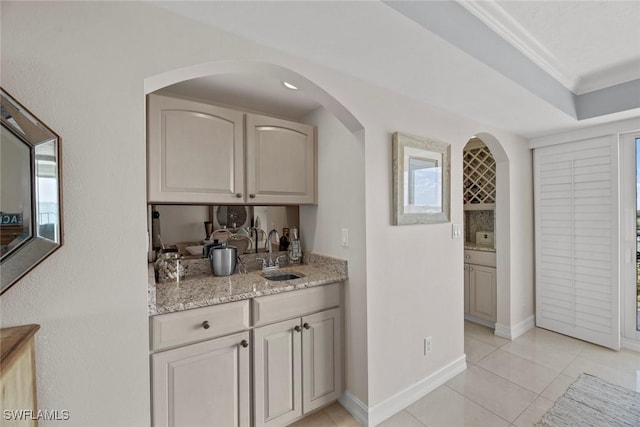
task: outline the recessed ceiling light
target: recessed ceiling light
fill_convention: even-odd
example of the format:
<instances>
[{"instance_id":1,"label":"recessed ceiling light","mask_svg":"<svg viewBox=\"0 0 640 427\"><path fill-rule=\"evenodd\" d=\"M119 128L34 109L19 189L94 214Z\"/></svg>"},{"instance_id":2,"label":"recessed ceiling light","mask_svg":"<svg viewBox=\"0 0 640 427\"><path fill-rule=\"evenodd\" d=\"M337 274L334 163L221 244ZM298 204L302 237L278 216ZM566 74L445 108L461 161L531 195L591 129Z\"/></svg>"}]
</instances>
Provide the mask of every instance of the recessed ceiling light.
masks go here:
<instances>
[{"instance_id":1,"label":"recessed ceiling light","mask_svg":"<svg viewBox=\"0 0 640 427\"><path fill-rule=\"evenodd\" d=\"M282 81L283 86L288 89L293 90L298 90L298 87L286 81Z\"/></svg>"}]
</instances>

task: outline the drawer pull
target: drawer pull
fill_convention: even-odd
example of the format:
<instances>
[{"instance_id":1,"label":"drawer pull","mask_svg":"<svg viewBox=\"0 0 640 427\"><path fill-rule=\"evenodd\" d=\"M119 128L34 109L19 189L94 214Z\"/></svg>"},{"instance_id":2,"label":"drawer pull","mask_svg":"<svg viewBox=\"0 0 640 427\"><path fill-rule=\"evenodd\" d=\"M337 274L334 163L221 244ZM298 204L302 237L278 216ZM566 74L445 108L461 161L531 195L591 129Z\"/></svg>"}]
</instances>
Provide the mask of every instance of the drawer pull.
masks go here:
<instances>
[{"instance_id":1,"label":"drawer pull","mask_svg":"<svg viewBox=\"0 0 640 427\"><path fill-rule=\"evenodd\" d=\"M303 325L304 328L308 330L309 329L311 328L309 324L305 322Z\"/></svg>"},{"instance_id":2,"label":"drawer pull","mask_svg":"<svg viewBox=\"0 0 640 427\"><path fill-rule=\"evenodd\" d=\"M250 194L250 198L256 198L256 195L254 194Z\"/></svg>"},{"instance_id":3,"label":"drawer pull","mask_svg":"<svg viewBox=\"0 0 640 427\"><path fill-rule=\"evenodd\" d=\"M209 329L210 327L209 321L206 320L202 322L202 327L205 329Z\"/></svg>"},{"instance_id":4,"label":"drawer pull","mask_svg":"<svg viewBox=\"0 0 640 427\"><path fill-rule=\"evenodd\" d=\"M470 257L470 255L465 255L465 259L469 259Z\"/></svg>"},{"instance_id":5,"label":"drawer pull","mask_svg":"<svg viewBox=\"0 0 640 427\"><path fill-rule=\"evenodd\" d=\"M301 327L298 325L297 324L294 328L295 331L297 332L301 332Z\"/></svg>"},{"instance_id":6,"label":"drawer pull","mask_svg":"<svg viewBox=\"0 0 640 427\"><path fill-rule=\"evenodd\" d=\"M241 198L242 197L242 193L236 193L236 198Z\"/></svg>"},{"instance_id":7,"label":"drawer pull","mask_svg":"<svg viewBox=\"0 0 640 427\"><path fill-rule=\"evenodd\" d=\"M240 344L243 348L247 348L249 345L248 341L246 340L242 340Z\"/></svg>"}]
</instances>

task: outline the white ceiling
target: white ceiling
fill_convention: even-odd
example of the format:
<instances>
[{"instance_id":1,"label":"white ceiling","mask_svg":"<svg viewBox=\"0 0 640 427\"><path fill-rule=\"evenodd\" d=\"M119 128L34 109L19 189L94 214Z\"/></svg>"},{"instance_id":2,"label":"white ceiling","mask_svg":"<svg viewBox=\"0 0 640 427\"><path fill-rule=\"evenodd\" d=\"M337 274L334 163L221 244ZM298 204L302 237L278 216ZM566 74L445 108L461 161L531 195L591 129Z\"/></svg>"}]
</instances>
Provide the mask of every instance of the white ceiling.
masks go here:
<instances>
[{"instance_id":1,"label":"white ceiling","mask_svg":"<svg viewBox=\"0 0 640 427\"><path fill-rule=\"evenodd\" d=\"M492 29L574 93L580 94L640 78L640 1L515 1L460 1L462 5Z\"/></svg>"},{"instance_id":2,"label":"white ceiling","mask_svg":"<svg viewBox=\"0 0 640 427\"><path fill-rule=\"evenodd\" d=\"M282 81L272 76L264 74L245 75L241 74L222 74L214 76L203 77L176 84L162 90L163 93L170 93L196 100L214 100L220 105L240 108L245 110L266 113L284 118L297 119L301 118L318 108L320 104L312 97L308 96L306 92L287 89L283 86Z\"/></svg>"},{"instance_id":3,"label":"white ceiling","mask_svg":"<svg viewBox=\"0 0 640 427\"><path fill-rule=\"evenodd\" d=\"M640 83L640 2L528 2L444 2L312 1L274 2L160 1L153 4L178 14L303 58L374 84L477 120L527 136L534 136L640 115L640 96L622 108L617 108L617 99L606 98L610 104L579 121L580 102L592 102L593 97L580 99L582 92L605 88L625 82ZM315 108L314 100L285 90L276 82L257 81L254 76L236 76L188 82L169 89L190 97L214 96L231 105L273 108L272 114L296 117L296 109Z\"/></svg>"}]
</instances>

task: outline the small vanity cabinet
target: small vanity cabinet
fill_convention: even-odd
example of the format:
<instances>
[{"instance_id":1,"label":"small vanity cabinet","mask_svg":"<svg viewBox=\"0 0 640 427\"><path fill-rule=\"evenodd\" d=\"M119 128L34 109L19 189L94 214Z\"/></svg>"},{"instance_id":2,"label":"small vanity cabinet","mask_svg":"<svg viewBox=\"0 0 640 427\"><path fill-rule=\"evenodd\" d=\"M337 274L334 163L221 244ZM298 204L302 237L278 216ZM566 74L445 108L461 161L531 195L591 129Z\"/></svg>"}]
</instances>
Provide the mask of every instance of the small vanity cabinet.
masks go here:
<instances>
[{"instance_id":1,"label":"small vanity cabinet","mask_svg":"<svg viewBox=\"0 0 640 427\"><path fill-rule=\"evenodd\" d=\"M465 250L464 276L465 306L465 317L470 320L475 321L482 320L484 324L496 322L496 314L497 310L496 303L497 298L496 279L496 256L495 252L490 252L470 250Z\"/></svg>"},{"instance_id":2,"label":"small vanity cabinet","mask_svg":"<svg viewBox=\"0 0 640 427\"><path fill-rule=\"evenodd\" d=\"M315 127L303 124L216 106L210 104L155 94L148 95L148 203L255 204L316 204L316 142Z\"/></svg>"}]
</instances>

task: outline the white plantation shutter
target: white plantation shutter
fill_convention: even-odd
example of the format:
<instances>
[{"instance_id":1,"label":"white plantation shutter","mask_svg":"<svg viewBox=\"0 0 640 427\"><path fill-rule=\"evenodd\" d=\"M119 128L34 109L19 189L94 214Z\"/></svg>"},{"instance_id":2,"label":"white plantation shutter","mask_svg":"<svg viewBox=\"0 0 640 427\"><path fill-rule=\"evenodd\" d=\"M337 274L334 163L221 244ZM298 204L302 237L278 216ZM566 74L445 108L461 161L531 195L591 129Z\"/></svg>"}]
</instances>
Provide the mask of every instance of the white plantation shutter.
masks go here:
<instances>
[{"instance_id":1,"label":"white plantation shutter","mask_svg":"<svg viewBox=\"0 0 640 427\"><path fill-rule=\"evenodd\" d=\"M536 256L536 322L537 326L615 349L620 347L618 245L618 209L617 146L614 137L603 137L587 140L539 148L534 151L534 177Z\"/></svg>"}]
</instances>

